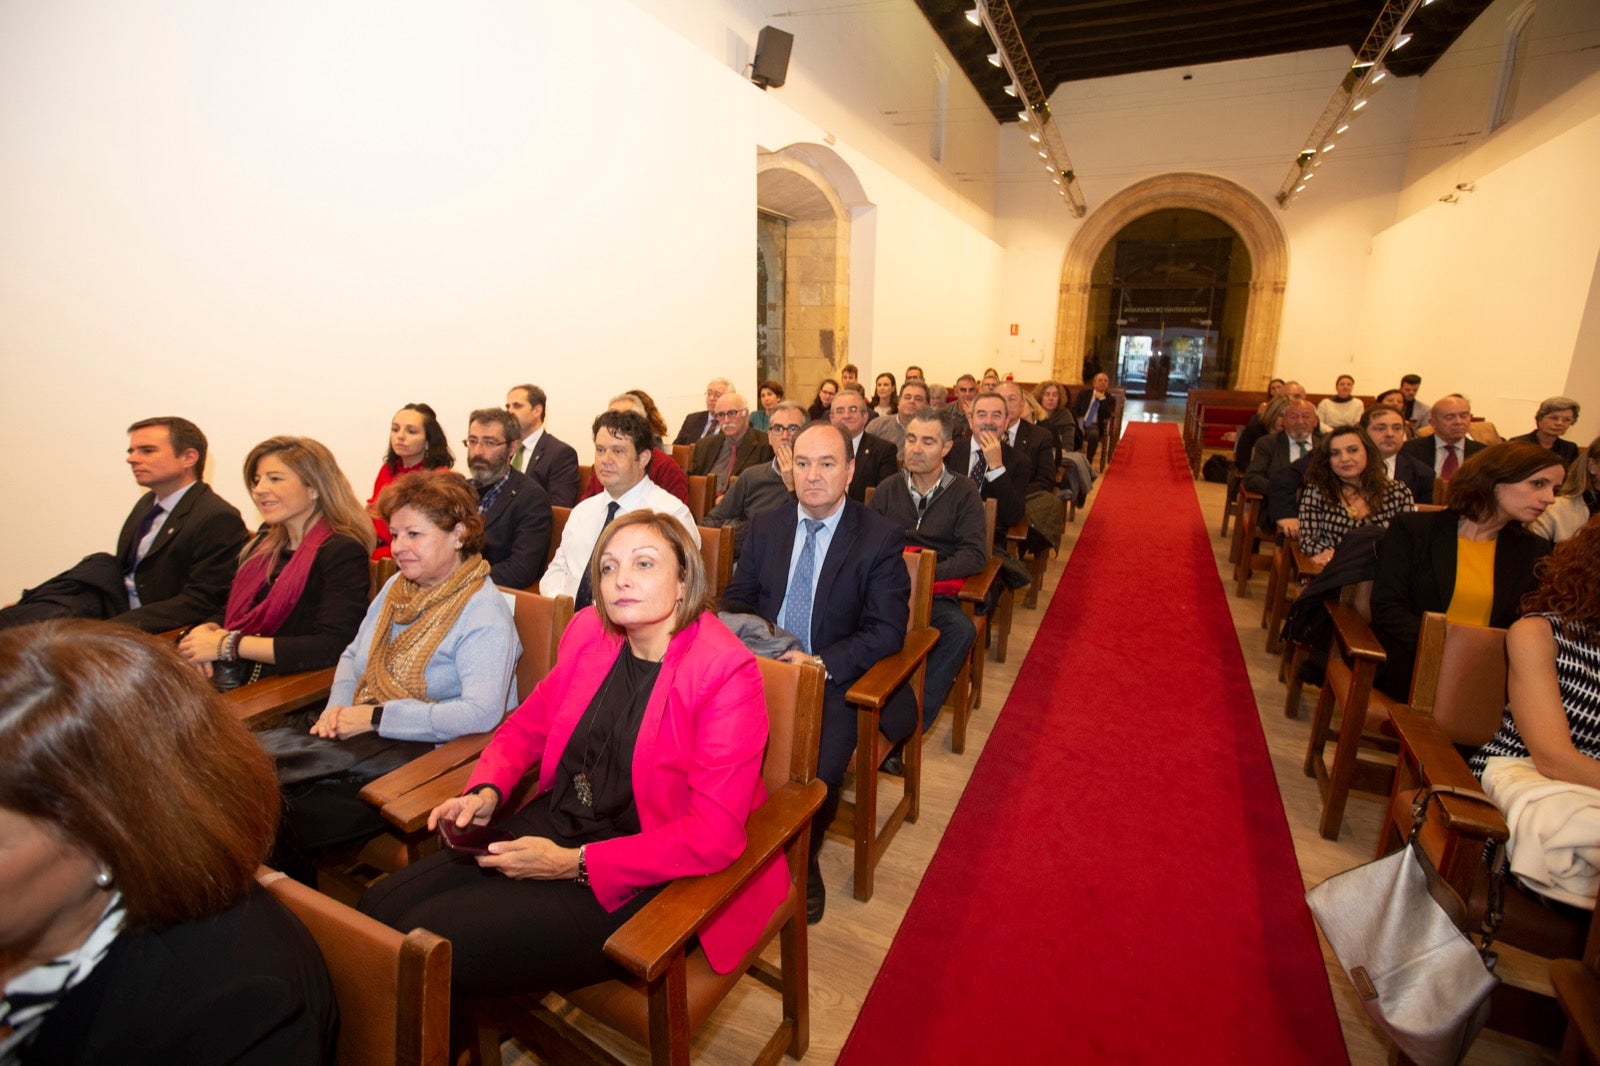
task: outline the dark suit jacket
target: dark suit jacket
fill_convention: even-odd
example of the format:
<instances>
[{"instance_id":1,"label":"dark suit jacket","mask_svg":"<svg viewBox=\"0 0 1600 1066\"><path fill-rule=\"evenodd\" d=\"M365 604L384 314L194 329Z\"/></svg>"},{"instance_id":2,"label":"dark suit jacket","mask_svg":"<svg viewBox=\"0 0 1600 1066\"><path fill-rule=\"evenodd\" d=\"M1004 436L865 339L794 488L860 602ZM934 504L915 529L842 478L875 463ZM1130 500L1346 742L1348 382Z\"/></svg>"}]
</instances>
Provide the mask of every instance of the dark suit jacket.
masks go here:
<instances>
[{"instance_id":1,"label":"dark suit jacket","mask_svg":"<svg viewBox=\"0 0 1600 1066\"><path fill-rule=\"evenodd\" d=\"M334 534L318 549L301 596L273 637L275 664L263 664L262 675L331 668L356 635L369 604L369 552L360 542L341 534ZM219 611L209 620L224 625L224 611Z\"/></svg>"},{"instance_id":2,"label":"dark suit jacket","mask_svg":"<svg viewBox=\"0 0 1600 1066\"><path fill-rule=\"evenodd\" d=\"M1053 431L1024 421L1018 424L1015 448L1026 462L1027 468L1023 473L1024 495L1039 491L1054 492L1057 456ZM1010 525L1005 522L1002 516L1001 523Z\"/></svg>"},{"instance_id":3,"label":"dark suit jacket","mask_svg":"<svg viewBox=\"0 0 1600 1066\"><path fill-rule=\"evenodd\" d=\"M708 423L713 423L713 416L709 410L701 410L688 414L673 441L673 444L693 445L708 434Z\"/></svg>"},{"instance_id":4,"label":"dark suit jacket","mask_svg":"<svg viewBox=\"0 0 1600 1066\"><path fill-rule=\"evenodd\" d=\"M1090 404L1094 396L1093 387L1085 387L1079 391L1073 402L1073 412L1081 426L1087 415ZM1096 422L1102 427L1108 426L1112 420L1116 404L1116 396L1109 391L1096 410Z\"/></svg>"},{"instance_id":5,"label":"dark suit jacket","mask_svg":"<svg viewBox=\"0 0 1600 1066\"><path fill-rule=\"evenodd\" d=\"M333 1063L337 1013L332 987L317 946L303 926L265 890L254 886L244 901L214 917L189 921L163 930L119 934L95 970L52 1009L20 1061L55 1066L112 1062L164 1066L179 1063L234 1063L261 1066Z\"/></svg>"},{"instance_id":6,"label":"dark suit jacket","mask_svg":"<svg viewBox=\"0 0 1600 1066\"><path fill-rule=\"evenodd\" d=\"M1432 467L1419 461L1411 455L1406 454L1402 445L1402 451L1396 456L1395 471L1395 479L1409 488L1417 505L1444 502L1433 500L1435 475Z\"/></svg>"},{"instance_id":7,"label":"dark suit jacket","mask_svg":"<svg viewBox=\"0 0 1600 1066\"><path fill-rule=\"evenodd\" d=\"M1311 458L1307 455L1273 471L1269 478L1266 500L1266 517L1269 528L1276 529L1276 523L1285 518L1294 518L1298 516L1298 496Z\"/></svg>"},{"instance_id":8,"label":"dark suit jacket","mask_svg":"<svg viewBox=\"0 0 1600 1066\"><path fill-rule=\"evenodd\" d=\"M748 428L735 449L733 470L729 482L750 467L771 461L774 454L765 433L755 428ZM716 458L725 439L721 434L712 434L701 439L695 444L691 456L689 474L701 476L711 476L722 472L714 469Z\"/></svg>"},{"instance_id":9,"label":"dark suit jacket","mask_svg":"<svg viewBox=\"0 0 1600 1066\"><path fill-rule=\"evenodd\" d=\"M867 488L876 486L886 478L898 471L898 447L893 443L869 433L863 433L854 458L855 467L853 477L848 490L849 497L858 502L864 502Z\"/></svg>"},{"instance_id":10,"label":"dark suit jacket","mask_svg":"<svg viewBox=\"0 0 1600 1066\"><path fill-rule=\"evenodd\" d=\"M1576 461L1579 455L1579 445L1558 437L1552 444L1550 449L1564 466L1570 467L1572 463ZM1538 444L1537 431L1533 431L1526 434L1516 436L1508 439L1514 441Z\"/></svg>"},{"instance_id":11,"label":"dark suit jacket","mask_svg":"<svg viewBox=\"0 0 1600 1066\"><path fill-rule=\"evenodd\" d=\"M1273 521L1270 509L1273 476L1292 463L1288 436L1280 431L1262 438L1256 445L1244 478L1244 487L1268 498L1270 508L1263 508L1261 526L1262 530L1271 530ZM1320 438L1320 434L1314 432L1312 439L1313 446ZM1291 501L1289 514L1296 513ZM1284 480L1280 477L1280 487Z\"/></svg>"},{"instance_id":12,"label":"dark suit jacket","mask_svg":"<svg viewBox=\"0 0 1600 1066\"><path fill-rule=\"evenodd\" d=\"M1437 453L1437 435L1431 435L1411 440L1402 445L1400 454L1409 456L1426 466L1431 476L1437 469L1436 463ZM1482 442L1468 439L1463 442L1462 462L1471 457L1486 447Z\"/></svg>"},{"instance_id":13,"label":"dark suit jacket","mask_svg":"<svg viewBox=\"0 0 1600 1066\"><path fill-rule=\"evenodd\" d=\"M1449 511L1405 513L1393 519L1380 545L1372 601L1372 627L1385 649L1388 659L1379 667L1376 682L1382 690L1398 699L1407 699L1423 612L1445 612L1453 596L1456 577L1458 513ZM1494 565L1494 593L1489 624L1503 629L1520 617L1522 597L1535 587L1534 564L1552 550L1552 544L1511 522L1498 533Z\"/></svg>"},{"instance_id":14,"label":"dark suit jacket","mask_svg":"<svg viewBox=\"0 0 1600 1066\"><path fill-rule=\"evenodd\" d=\"M544 489L551 505L571 507L577 503L579 496L579 467L577 454L574 448L554 437L546 430L542 435L531 456L527 457L523 473L534 480Z\"/></svg>"},{"instance_id":15,"label":"dark suit jacket","mask_svg":"<svg viewBox=\"0 0 1600 1066\"><path fill-rule=\"evenodd\" d=\"M978 487L983 500L994 498L997 502L996 538L1003 543L1006 529L1026 516L1026 504L1028 463L1011 445L1002 440L1001 450L1005 471L1000 477L974 482ZM954 474L970 478L971 462L971 434L962 434L955 439L945 461L945 467Z\"/></svg>"},{"instance_id":16,"label":"dark suit jacket","mask_svg":"<svg viewBox=\"0 0 1600 1066\"><path fill-rule=\"evenodd\" d=\"M198 623L222 610L248 533L238 510L215 494L205 482L196 482L184 495L173 512L165 517L161 529L134 575L142 606L111 617L111 621L136 627L153 633ZM155 493L146 493L133 507L119 535L116 557L124 560L144 515L155 505Z\"/></svg>"},{"instance_id":17,"label":"dark suit jacket","mask_svg":"<svg viewBox=\"0 0 1600 1066\"><path fill-rule=\"evenodd\" d=\"M496 584L508 588L531 589L543 574L549 552L552 518L550 498L536 480L513 469L508 474L509 480L487 513L483 515L485 528L482 555L491 565L490 579Z\"/></svg>"}]
</instances>

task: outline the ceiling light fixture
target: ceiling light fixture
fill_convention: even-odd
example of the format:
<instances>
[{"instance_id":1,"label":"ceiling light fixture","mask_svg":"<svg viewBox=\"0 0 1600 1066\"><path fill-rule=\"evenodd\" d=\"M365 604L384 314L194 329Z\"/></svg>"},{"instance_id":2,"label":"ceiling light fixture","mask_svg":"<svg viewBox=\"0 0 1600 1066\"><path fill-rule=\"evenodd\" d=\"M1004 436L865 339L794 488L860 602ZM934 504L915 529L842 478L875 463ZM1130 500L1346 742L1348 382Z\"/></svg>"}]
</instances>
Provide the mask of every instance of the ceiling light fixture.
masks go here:
<instances>
[{"instance_id":1,"label":"ceiling light fixture","mask_svg":"<svg viewBox=\"0 0 1600 1066\"><path fill-rule=\"evenodd\" d=\"M977 26L981 24L981 13L979 7L975 7L965 13L966 20L973 25Z\"/></svg>"},{"instance_id":2,"label":"ceiling light fixture","mask_svg":"<svg viewBox=\"0 0 1600 1066\"><path fill-rule=\"evenodd\" d=\"M1036 131L1031 131L1028 135L1030 140L1034 143L1039 143L1042 139L1041 134Z\"/></svg>"},{"instance_id":3,"label":"ceiling light fixture","mask_svg":"<svg viewBox=\"0 0 1600 1066\"><path fill-rule=\"evenodd\" d=\"M1375 86L1385 80L1388 75L1387 71L1383 69L1378 69L1372 76L1369 82L1369 85Z\"/></svg>"},{"instance_id":4,"label":"ceiling light fixture","mask_svg":"<svg viewBox=\"0 0 1600 1066\"><path fill-rule=\"evenodd\" d=\"M996 52L994 53L990 53L987 57L989 64L997 68L1002 66L1000 53Z\"/></svg>"},{"instance_id":5,"label":"ceiling light fixture","mask_svg":"<svg viewBox=\"0 0 1600 1066\"><path fill-rule=\"evenodd\" d=\"M1341 135L1347 131L1350 127L1349 123L1344 123L1334 130L1335 135Z\"/></svg>"},{"instance_id":6,"label":"ceiling light fixture","mask_svg":"<svg viewBox=\"0 0 1600 1066\"><path fill-rule=\"evenodd\" d=\"M1409 33L1402 33L1395 37L1394 41L1390 48L1390 51L1399 50L1412 40L1413 35Z\"/></svg>"},{"instance_id":7,"label":"ceiling light fixture","mask_svg":"<svg viewBox=\"0 0 1600 1066\"><path fill-rule=\"evenodd\" d=\"M1006 94L1014 98L1017 97L1018 93L1016 86L1013 84L1008 84L1002 89Z\"/></svg>"},{"instance_id":8,"label":"ceiling light fixture","mask_svg":"<svg viewBox=\"0 0 1600 1066\"><path fill-rule=\"evenodd\" d=\"M1354 102L1351 108L1352 112L1358 112L1364 109L1367 105L1368 101L1364 98L1360 98Z\"/></svg>"}]
</instances>

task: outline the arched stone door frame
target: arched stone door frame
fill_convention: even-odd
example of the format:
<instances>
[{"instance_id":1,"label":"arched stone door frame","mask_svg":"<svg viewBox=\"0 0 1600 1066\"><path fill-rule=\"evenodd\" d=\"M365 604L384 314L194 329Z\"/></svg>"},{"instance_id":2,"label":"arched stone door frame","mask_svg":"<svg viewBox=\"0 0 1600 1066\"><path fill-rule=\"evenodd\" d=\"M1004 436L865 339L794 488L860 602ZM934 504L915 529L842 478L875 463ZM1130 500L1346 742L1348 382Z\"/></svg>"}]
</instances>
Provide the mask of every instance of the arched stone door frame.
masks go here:
<instances>
[{"instance_id":1,"label":"arched stone door frame","mask_svg":"<svg viewBox=\"0 0 1600 1066\"><path fill-rule=\"evenodd\" d=\"M1059 292L1055 374L1061 381L1079 380L1087 340L1092 270L1105 247L1126 225L1153 212L1176 208L1210 213L1233 228L1250 254L1252 270L1248 305L1241 339L1236 388L1263 390L1270 379L1275 360L1287 278L1288 250L1284 231L1265 203L1244 187L1218 176L1192 172L1167 174L1145 179L1120 191L1091 213L1074 235L1064 258Z\"/></svg>"}]
</instances>

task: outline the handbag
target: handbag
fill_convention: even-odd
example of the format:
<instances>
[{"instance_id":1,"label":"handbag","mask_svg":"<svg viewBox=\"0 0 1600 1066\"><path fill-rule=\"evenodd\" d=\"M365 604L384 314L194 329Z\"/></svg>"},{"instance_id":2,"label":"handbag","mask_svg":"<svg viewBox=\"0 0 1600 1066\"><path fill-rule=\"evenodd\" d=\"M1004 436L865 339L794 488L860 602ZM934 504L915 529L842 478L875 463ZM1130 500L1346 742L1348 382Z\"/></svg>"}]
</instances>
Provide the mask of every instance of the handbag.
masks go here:
<instances>
[{"instance_id":1,"label":"handbag","mask_svg":"<svg viewBox=\"0 0 1600 1066\"><path fill-rule=\"evenodd\" d=\"M1490 907L1484 922L1480 949L1462 931L1466 907L1438 873L1417 840L1433 793L1444 792L1490 803L1482 793L1443 787L1421 789L1412 804L1413 826L1405 846L1390 855L1329 878L1305 893L1309 907L1360 997L1364 1009L1410 1059L1421 1066L1453 1066L1460 1061L1488 1017L1490 996L1500 979L1492 972L1496 957L1490 950L1499 921L1503 866L1498 845L1492 847Z\"/></svg>"}]
</instances>

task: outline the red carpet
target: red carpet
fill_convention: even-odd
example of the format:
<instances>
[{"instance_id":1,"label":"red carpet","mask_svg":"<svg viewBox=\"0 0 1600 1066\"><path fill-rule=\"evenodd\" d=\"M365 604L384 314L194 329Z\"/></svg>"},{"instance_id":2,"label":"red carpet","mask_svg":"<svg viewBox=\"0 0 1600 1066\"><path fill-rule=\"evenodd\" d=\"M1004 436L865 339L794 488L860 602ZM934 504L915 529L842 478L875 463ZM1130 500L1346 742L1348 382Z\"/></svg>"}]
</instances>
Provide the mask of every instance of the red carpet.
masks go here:
<instances>
[{"instance_id":1,"label":"red carpet","mask_svg":"<svg viewBox=\"0 0 1600 1066\"><path fill-rule=\"evenodd\" d=\"M1249 684L1175 425L1134 424L1123 438L1042 627L841 1056L841 1063L1140 1062L1344 1063L1346 1052Z\"/></svg>"}]
</instances>

